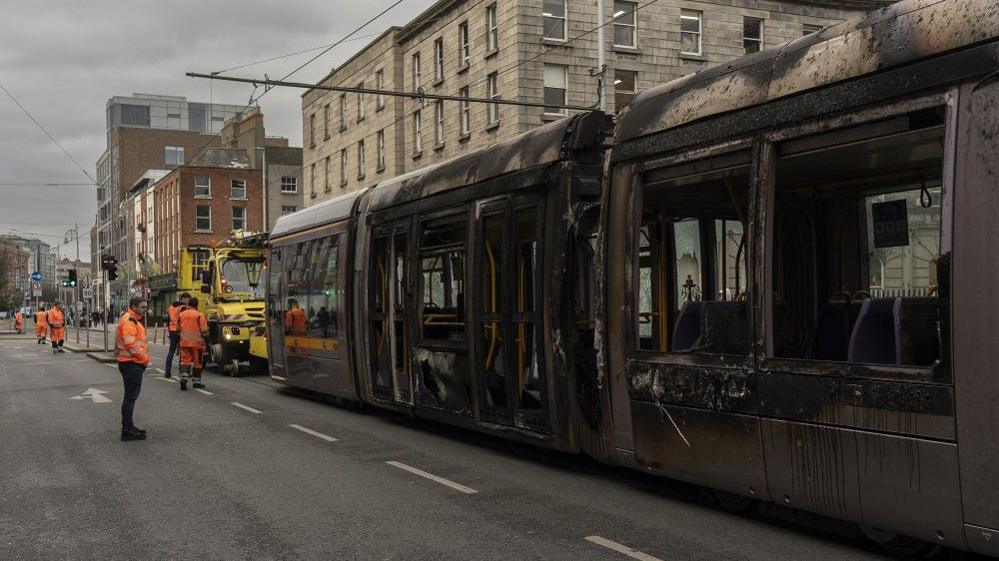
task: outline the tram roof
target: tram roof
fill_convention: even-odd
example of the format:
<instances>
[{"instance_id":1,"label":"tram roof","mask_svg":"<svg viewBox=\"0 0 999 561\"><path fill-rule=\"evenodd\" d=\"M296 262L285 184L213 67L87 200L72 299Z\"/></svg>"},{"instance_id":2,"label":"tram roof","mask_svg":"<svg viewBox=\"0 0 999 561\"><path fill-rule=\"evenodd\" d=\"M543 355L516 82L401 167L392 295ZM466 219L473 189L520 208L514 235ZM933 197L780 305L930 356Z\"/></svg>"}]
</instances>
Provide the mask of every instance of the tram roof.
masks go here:
<instances>
[{"instance_id":1,"label":"tram roof","mask_svg":"<svg viewBox=\"0 0 999 561\"><path fill-rule=\"evenodd\" d=\"M588 112L561 119L483 148L436 164L418 169L380 182L373 191L368 211L376 211L451 190L475 184L479 182L513 172L555 162L569 157L570 152L598 148L609 131L609 118L601 112Z\"/></svg>"},{"instance_id":2,"label":"tram roof","mask_svg":"<svg viewBox=\"0 0 999 561\"><path fill-rule=\"evenodd\" d=\"M354 208L355 201L370 189L365 189L347 193L306 208L297 212L279 217L270 235L272 239L277 238L319 226L336 222L350 217Z\"/></svg>"},{"instance_id":3,"label":"tram roof","mask_svg":"<svg viewBox=\"0 0 999 561\"><path fill-rule=\"evenodd\" d=\"M995 39L999 36L999 4L994 0L903 0L860 17L795 40L778 48L757 53L680 78L638 94L620 116L614 142L620 143L716 115L766 103L777 99Z\"/></svg>"}]
</instances>

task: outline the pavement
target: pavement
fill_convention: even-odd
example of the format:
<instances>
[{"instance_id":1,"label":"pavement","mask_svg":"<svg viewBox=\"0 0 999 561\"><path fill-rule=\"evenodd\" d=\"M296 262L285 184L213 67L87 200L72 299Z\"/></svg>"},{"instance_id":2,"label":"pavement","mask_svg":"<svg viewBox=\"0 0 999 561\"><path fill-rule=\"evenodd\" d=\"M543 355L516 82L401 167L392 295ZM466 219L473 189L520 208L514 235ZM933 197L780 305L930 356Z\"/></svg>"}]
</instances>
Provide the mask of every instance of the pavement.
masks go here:
<instances>
[{"instance_id":1,"label":"pavement","mask_svg":"<svg viewBox=\"0 0 999 561\"><path fill-rule=\"evenodd\" d=\"M53 354L27 336L0 342L0 559L157 559L602 560L875 560L886 559L864 541L821 528L790 511L746 516L730 514L706 503L697 488L588 461L389 413L340 407L281 388L268 377L230 378L208 372L205 391L180 391L178 383L161 377L165 347L153 345L153 366L146 371L135 422L150 433L147 441L119 442L121 379L115 365L98 362L81 353Z\"/></svg>"}]
</instances>

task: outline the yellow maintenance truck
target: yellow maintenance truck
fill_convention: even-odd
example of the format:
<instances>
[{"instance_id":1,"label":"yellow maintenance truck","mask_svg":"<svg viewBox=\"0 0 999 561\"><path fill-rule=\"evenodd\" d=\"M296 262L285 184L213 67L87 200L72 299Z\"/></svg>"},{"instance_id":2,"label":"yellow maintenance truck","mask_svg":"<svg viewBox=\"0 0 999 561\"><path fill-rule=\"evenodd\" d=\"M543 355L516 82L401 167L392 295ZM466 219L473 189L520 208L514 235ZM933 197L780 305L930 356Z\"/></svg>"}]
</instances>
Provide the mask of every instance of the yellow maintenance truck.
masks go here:
<instances>
[{"instance_id":1,"label":"yellow maintenance truck","mask_svg":"<svg viewBox=\"0 0 999 561\"><path fill-rule=\"evenodd\" d=\"M190 246L182 249L178 257L176 277L168 283L152 281L168 290L162 291L164 303L175 300L180 293L188 292L200 300L199 310L206 315L209 327L207 361L226 373L237 375L249 367L254 370L266 368L266 356L257 349L251 354L251 338L265 322L265 302L266 234L246 234L238 232L214 246Z\"/></svg>"}]
</instances>

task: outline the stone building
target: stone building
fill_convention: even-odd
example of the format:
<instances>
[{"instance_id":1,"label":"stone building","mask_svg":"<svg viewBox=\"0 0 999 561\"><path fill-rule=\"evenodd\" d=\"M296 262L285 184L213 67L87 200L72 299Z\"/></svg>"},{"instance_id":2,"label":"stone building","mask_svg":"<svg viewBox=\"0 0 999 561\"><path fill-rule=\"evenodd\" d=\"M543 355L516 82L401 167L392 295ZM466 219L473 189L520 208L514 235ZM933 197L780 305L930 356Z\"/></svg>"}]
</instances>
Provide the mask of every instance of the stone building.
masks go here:
<instances>
[{"instance_id":1,"label":"stone building","mask_svg":"<svg viewBox=\"0 0 999 561\"><path fill-rule=\"evenodd\" d=\"M577 0L440 0L403 27L389 29L319 82L326 87L357 87L478 98L550 103L549 107L524 107L460 101L438 101L310 89L302 97L306 205L374 184L383 179L461 155L570 114L558 105L597 107L599 81L596 3ZM606 0L604 96L606 112L617 112L637 91L795 39L890 2L875 0L661 0L651 5L623 0Z\"/></svg>"}]
</instances>

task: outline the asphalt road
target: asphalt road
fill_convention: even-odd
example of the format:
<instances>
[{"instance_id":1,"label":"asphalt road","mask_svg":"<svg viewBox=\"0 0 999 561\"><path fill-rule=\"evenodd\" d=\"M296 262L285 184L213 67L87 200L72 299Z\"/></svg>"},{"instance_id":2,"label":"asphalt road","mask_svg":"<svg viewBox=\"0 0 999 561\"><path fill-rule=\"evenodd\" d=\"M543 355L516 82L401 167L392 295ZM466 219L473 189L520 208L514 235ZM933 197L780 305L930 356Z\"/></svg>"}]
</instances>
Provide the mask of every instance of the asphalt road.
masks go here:
<instances>
[{"instance_id":1,"label":"asphalt road","mask_svg":"<svg viewBox=\"0 0 999 561\"><path fill-rule=\"evenodd\" d=\"M598 465L581 458L538 450L387 413L350 410L284 391L264 376L235 379L208 373L206 392L181 392L178 385L160 377L165 348L155 345L136 411L136 423L150 433L144 442L119 442L121 379L116 368L73 353L56 355L27 337L0 339L0 559L159 559L604 560L872 560L885 558L861 541L816 528L816 522L787 511L751 516L732 515L706 503L695 488Z\"/></svg>"}]
</instances>

